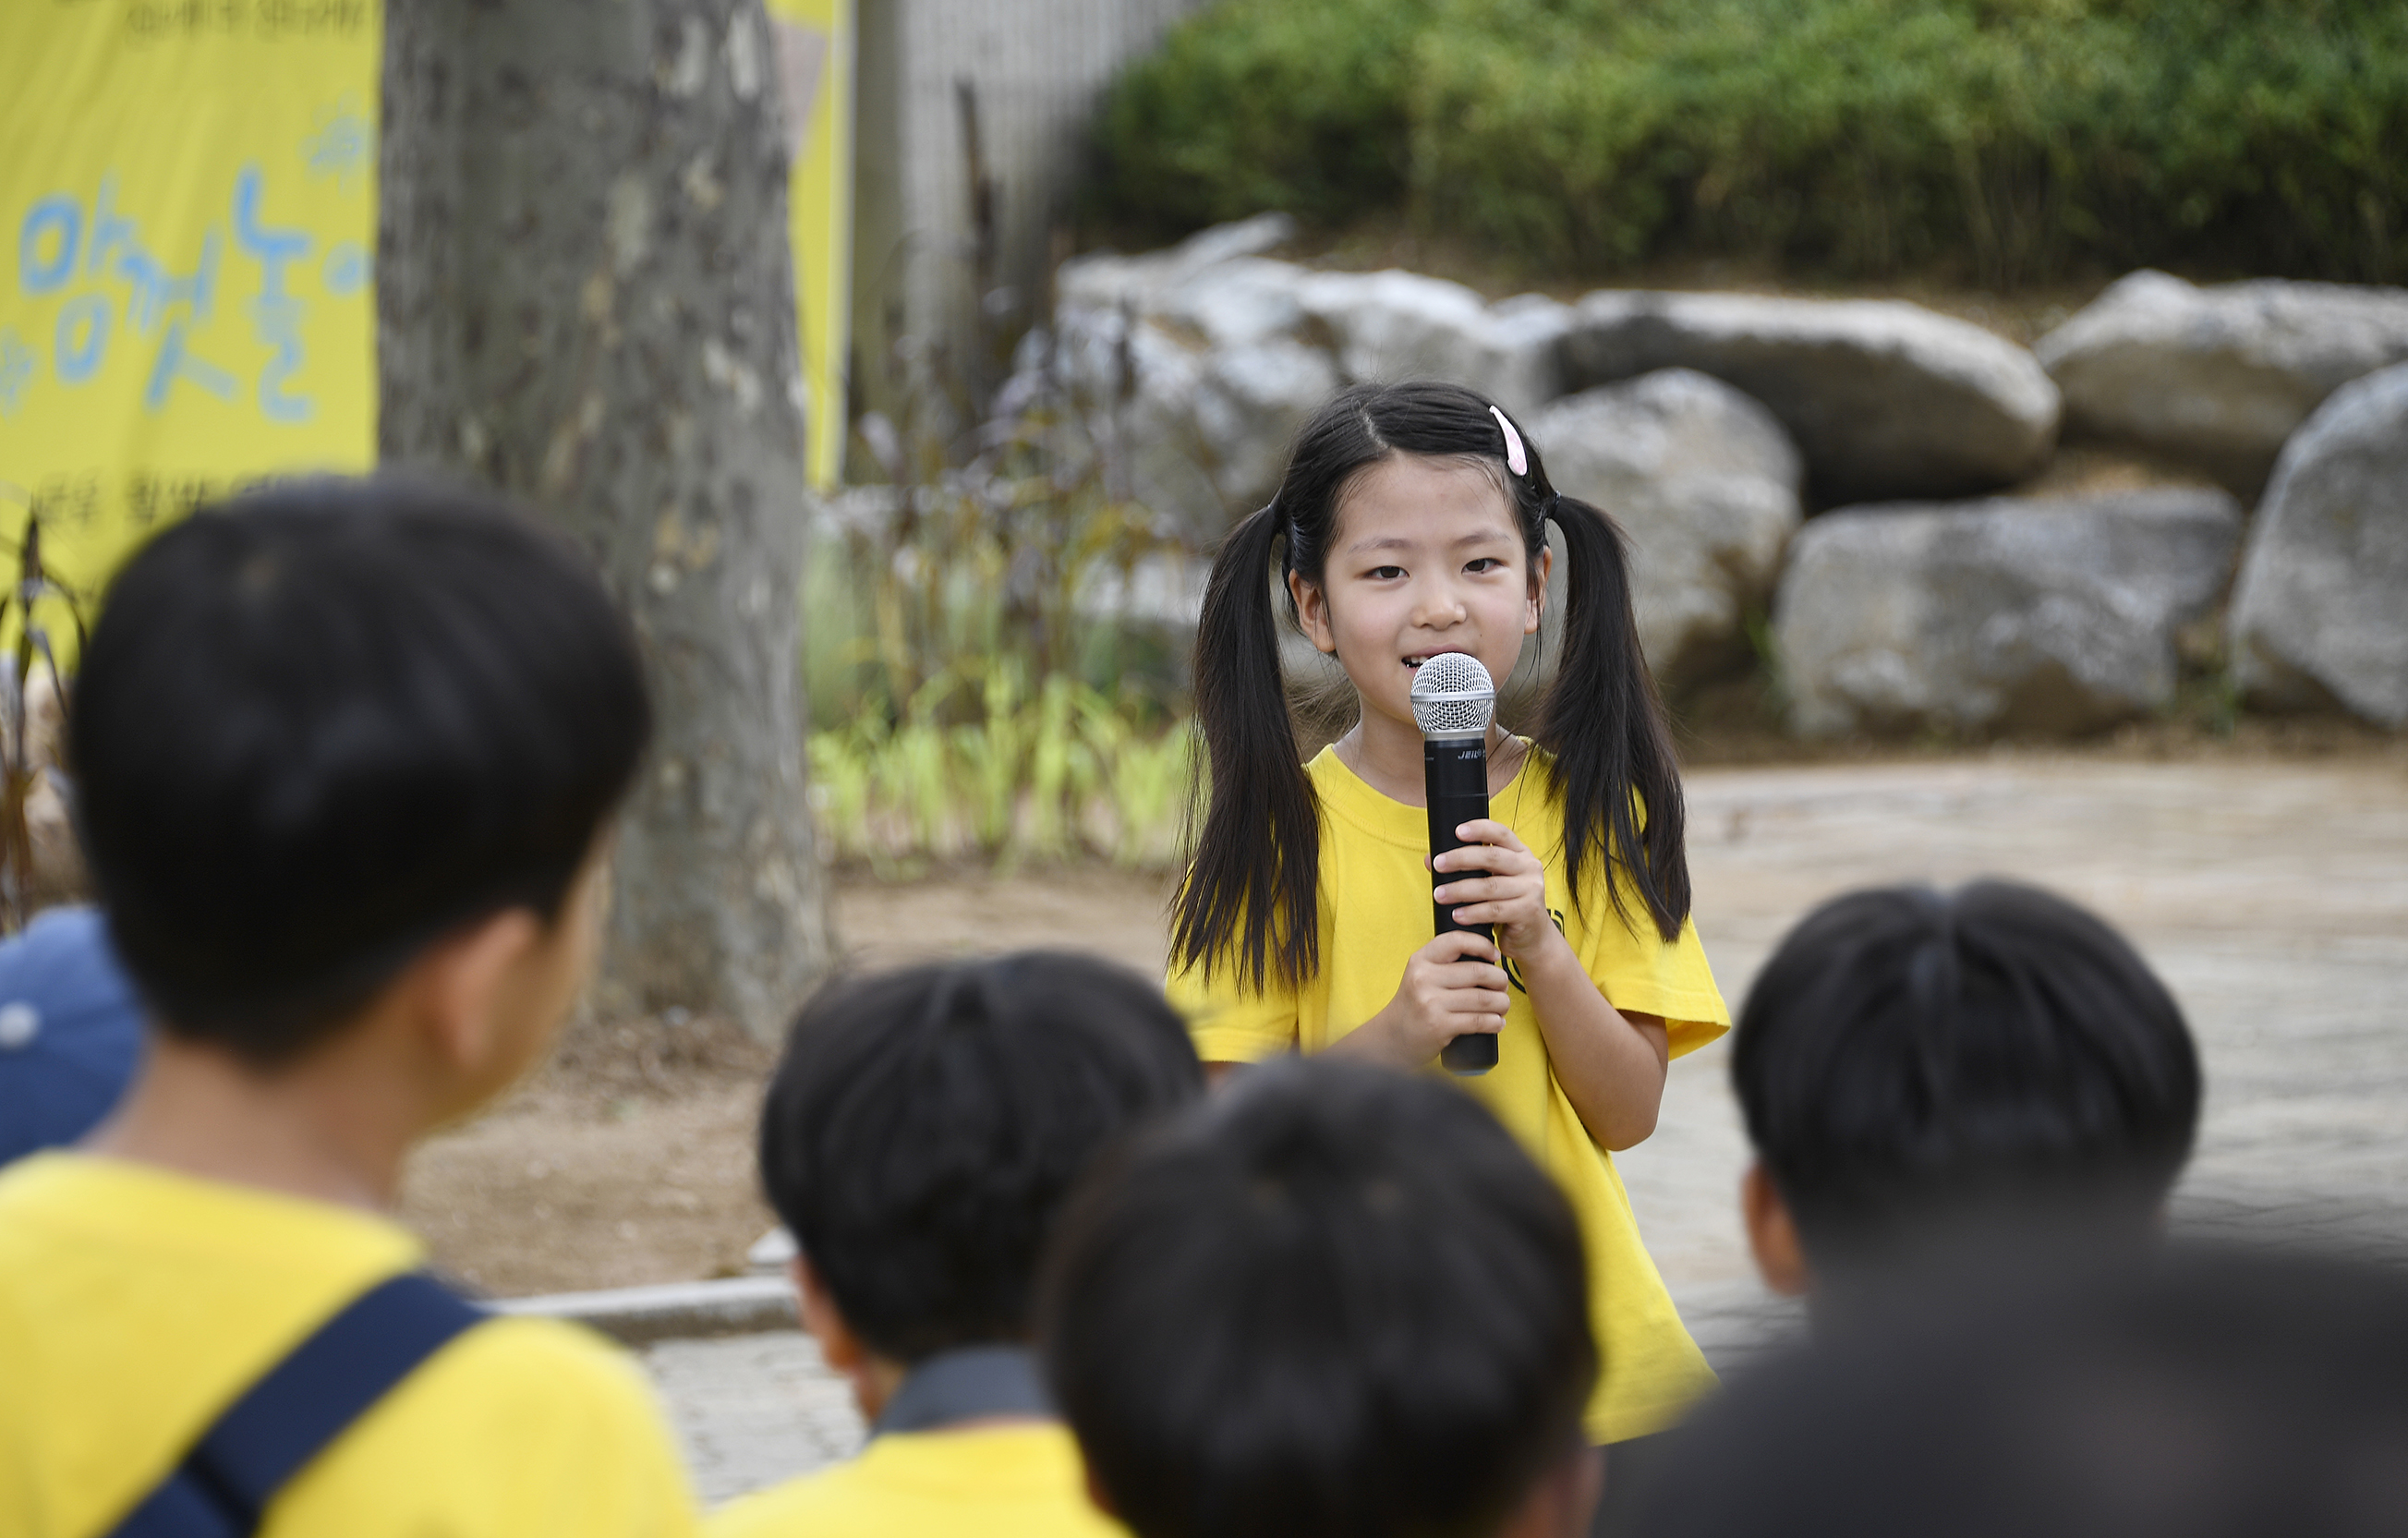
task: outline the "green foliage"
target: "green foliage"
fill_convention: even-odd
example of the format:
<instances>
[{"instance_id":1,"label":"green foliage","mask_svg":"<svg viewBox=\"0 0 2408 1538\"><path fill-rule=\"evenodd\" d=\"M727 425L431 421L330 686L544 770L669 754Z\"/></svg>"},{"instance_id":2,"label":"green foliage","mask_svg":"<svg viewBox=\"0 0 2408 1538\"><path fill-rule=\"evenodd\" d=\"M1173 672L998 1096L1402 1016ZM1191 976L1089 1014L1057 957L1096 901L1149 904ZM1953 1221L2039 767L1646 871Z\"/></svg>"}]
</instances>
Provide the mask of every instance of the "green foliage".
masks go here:
<instances>
[{"instance_id":1,"label":"green foliage","mask_svg":"<svg viewBox=\"0 0 2408 1538\"><path fill-rule=\"evenodd\" d=\"M1410 171L1408 99L1415 46L1440 8L1437 0L1226 0L1202 21L1175 30L1160 52L1132 68L1104 103L1094 136L1107 212L1154 235L1177 232L1275 208L1332 223L1393 203L1404 194Z\"/></svg>"},{"instance_id":2,"label":"green foliage","mask_svg":"<svg viewBox=\"0 0 2408 1538\"><path fill-rule=\"evenodd\" d=\"M817 813L834 852L887 869L920 859L1106 856L1127 866L1155 866L1172 859L1190 755L1171 637L1124 603L1144 564L1185 555L1175 527L1121 493L1111 459L1069 393L1039 380L968 435L977 452L961 467L935 436L870 418L864 434L889 483L853 494L849 514L831 515L806 584L805 667L815 719L810 748Z\"/></svg>"},{"instance_id":3,"label":"green foliage","mask_svg":"<svg viewBox=\"0 0 2408 1538\"><path fill-rule=\"evenodd\" d=\"M1160 223L1187 223L1274 206L1327 224L1371 202L1406 205L1426 226L1469 235L1536 265L1599 271L1666 254L1713 252L1870 275L1942 263L1996 284L2150 263L2375 280L2407 278L2408 8L2388 0L1444 0L1391 9L1320 0L1224 0L1125 78L1107 108L1106 206ZM1305 135L1306 108L1260 89L1363 57L1320 141ZM1391 149L1398 123L1409 145L1402 174L1354 180L1360 196L1319 195L1307 165L1327 152L1333 178ZM1365 141L1326 149L1343 123L1360 124ZM1351 25L1363 40L1341 47L1323 36Z\"/></svg>"},{"instance_id":4,"label":"green foliage","mask_svg":"<svg viewBox=\"0 0 2408 1538\"><path fill-rule=\"evenodd\" d=\"M836 855L888 870L916 857L998 859L1099 855L1128 867L1164 867L1175 856L1180 805L1193 764L1192 736L1183 723L1150 730L1140 724L1145 711L1056 672L1031 692L1017 663L996 660L981 667L963 665L927 683L897 722L873 712L842 728L816 732L810 742L815 802ZM970 703L968 718L953 720L948 707Z\"/></svg>"}]
</instances>

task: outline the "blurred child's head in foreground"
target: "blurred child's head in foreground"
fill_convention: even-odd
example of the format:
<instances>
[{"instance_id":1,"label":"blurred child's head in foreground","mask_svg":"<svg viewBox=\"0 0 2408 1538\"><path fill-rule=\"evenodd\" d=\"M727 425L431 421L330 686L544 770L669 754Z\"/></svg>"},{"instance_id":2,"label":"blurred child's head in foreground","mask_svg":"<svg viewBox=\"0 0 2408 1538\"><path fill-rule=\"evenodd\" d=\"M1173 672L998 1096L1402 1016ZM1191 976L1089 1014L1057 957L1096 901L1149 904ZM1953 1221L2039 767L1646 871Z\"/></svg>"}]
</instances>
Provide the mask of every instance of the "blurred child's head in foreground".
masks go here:
<instances>
[{"instance_id":1,"label":"blurred child's head in foreground","mask_svg":"<svg viewBox=\"0 0 2408 1538\"><path fill-rule=\"evenodd\" d=\"M2174 1248L2148 1266L2060 1280L2037 1291L1969 1286L1943 1301L1941 1313L1824 1341L1738 1385L1698 1416L1649 1484L1634 1530L1647 1538L2370 1538L2400 1532L2408 1508L2408 1287L2398 1272L2292 1254L2187 1254Z\"/></svg>"},{"instance_id":2,"label":"blurred child's head in foreground","mask_svg":"<svg viewBox=\"0 0 2408 1538\"><path fill-rule=\"evenodd\" d=\"M1596 1461L1582 1434L1582 1411L1596 1375L1580 1235L1566 1200L1483 1107L1447 1083L1309 1058L1248 1069L1233 1086L1109 1163L1072 1203L1048 1267L1039 1316L1048 1380L1086 1456L1098 1498L1140 1538L1246 1538L1584 1532L1596 1494Z\"/></svg>"},{"instance_id":3,"label":"blurred child's head in foreground","mask_svg":"<svg viewBox=\"0 0 2408 1538\"><path fill-rule=\"evenodd\" d=\"M760 1128L760 1171L768 1199L797 1241L806 1311L833 1363L852 1374L872 1415L885 1393L867 1377L873 1366L889 1373L951 1349L1025 1341L1038 1257L1067 1191L1098 1152L1140 1121L1200 1096L1203 1077L1182 1020L1152 982L1097 958L1039 952L909 969L831 983L801 1011L767 1094Z\"/></svg>"},{"instance_id":4,"label":"blurred child's head in foreground","mask_svg":"<svg viewBox=\"0 0 2408 1538\"><path fill-rule=\"evenodd\" d=\"M513 913L529 934L575 928L529 963L546 976L494 972L487 991L514 1039L477 1072L521 1067L572 1000L594 948L601 831L633 778L651 724L634 637L583 556L557 536L484 492L380 478L290 482L246 494L162 533L118 573L83 654L69 729L79 834L117 947L167 1041L224 1053L262 1072L280 1068L340 1037L423 956Z\"/></svg>"},{"instance_id":5,"label":"blurred child's head in foreground","mask_svg":"<svg viewBox=\"0 0 2408 1538\"><path fill-rule=\"evenodd\" d=\"M1734 1033L1731 1075L1757 1160L1743 1192L1750 1234L1768 1281L1782 1290L1804 1290L1809 1279L1866 1278L1930 1249L2010 1232L2118 1246L2151 1232L2192 1144L2200 1098L2200 1068L2178 1005L2130 945L2100 919L2067 900L2029 886L1985 880L1948 894L1917 885L1859 891L1828 901L1793 928L1755 981Z\"/></svg>"}]
</instances>

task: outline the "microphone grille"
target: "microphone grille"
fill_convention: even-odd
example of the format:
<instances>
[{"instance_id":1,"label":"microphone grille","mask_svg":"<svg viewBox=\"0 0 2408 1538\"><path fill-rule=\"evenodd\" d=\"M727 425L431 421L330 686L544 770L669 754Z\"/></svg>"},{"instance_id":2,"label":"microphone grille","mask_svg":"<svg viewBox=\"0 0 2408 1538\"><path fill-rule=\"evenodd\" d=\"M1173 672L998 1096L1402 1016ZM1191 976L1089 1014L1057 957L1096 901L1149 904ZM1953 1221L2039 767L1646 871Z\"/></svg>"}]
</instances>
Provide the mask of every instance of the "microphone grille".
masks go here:
<instances>
[{"instance_id":1,"label":"microphone grille","mask_svg":"<svg viewBox=\"0 0 2408 1538\"><path fill-rule=\"evenodd\" d=\"M1476 658L1465 654L1448 653L1430 657L1417 670L1411 688L1412 708L1418 726L1426 737L1440 738L1484 736L1495 713L1495 686L1486 669Z\"/></svg>"}]
</instances>

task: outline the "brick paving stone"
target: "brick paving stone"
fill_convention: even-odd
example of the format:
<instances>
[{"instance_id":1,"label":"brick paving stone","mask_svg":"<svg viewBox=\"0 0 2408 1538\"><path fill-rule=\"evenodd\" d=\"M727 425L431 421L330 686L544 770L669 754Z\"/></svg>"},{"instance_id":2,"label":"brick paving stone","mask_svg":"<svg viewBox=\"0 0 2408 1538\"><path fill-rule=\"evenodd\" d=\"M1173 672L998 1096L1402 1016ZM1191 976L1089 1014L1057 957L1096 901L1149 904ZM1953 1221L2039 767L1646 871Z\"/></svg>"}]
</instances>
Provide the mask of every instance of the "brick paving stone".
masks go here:
<instances>
[{"instance_id":1,"label":"brick paving stone","mask_svg":"<svg viewBox=\"0 0 2408 1538\"><path fill-rule=\"evenodd\" d=\"M850 1457L863 1445L865 1431L848 1384L826 1367L812 1338L795 1329L753 1335L656 1343L640 1354L664 1396L685 1450L697 1492L706 1503L714 1503Z\"/></svg>"},{"instance_id":2,"label":"brick paving stone","mask_svg":"<svg viewBox=\"0 0 2408 1538\"><path fill-rule=\"evenodd\" d=\"M2386 764L2127 764L2007 758L1925 764L1698 771L1688 779L1697 924L1733 1009L1778 938L1818 899L1869 883L2006 875L2046 884L2097 909L2131 937L2177 993L2202 1047L2210 1089L2198 1152L2172 1205L2175 1231L2233 1242L2313 1245L2408 1265L2408 775ZM1765 1293L1747 1258L1735 1197L1747 1155L1719 1042L1673 1065L1656 1135L1617 1160L1651 1251L1708 1358L1727 1373L1802 1329L1802 1310ZM707 1496L717 1498L845 1455L861 1434L846 1396L799 1334L656 1345L647 1357L671 1400Z\"/></svg>"}]
</instances>

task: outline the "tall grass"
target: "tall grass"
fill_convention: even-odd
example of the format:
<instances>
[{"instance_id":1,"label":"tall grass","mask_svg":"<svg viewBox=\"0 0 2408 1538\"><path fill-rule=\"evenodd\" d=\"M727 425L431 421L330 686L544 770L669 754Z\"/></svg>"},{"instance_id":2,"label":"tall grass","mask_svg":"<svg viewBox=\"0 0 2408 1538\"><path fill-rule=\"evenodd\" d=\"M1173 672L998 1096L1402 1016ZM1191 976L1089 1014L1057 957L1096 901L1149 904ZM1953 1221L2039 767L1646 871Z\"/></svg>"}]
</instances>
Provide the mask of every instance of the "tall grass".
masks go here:
<instances>
[{"instance_id":1,"label":"tall grass","mask_svg":"<svg viewBox=\"0 0 2408 1538\"><path fill-rule=\"evenodd\" d=\"M1148 728L1132 720L1145 712L1059 672L1028 688L1016 659L1001 659L930 680L897 720L872 712L845 727L814 732L810 744L814 801L834 853L885 872L904 871L924 860L1102 857L1132 869L1165 867L1176 855L1177 825L1193 751L1184 721Z\"/></svg>"},{"instance_id":2,"label":"tall grass","mask_svg":"<svg viewBox=\"0 0 2408 1538\"><path fill-rule=\"evenodd\" d=\"M1183 639L1176 623L1132 607L1143 571L1190 555L1176 525L1128 497L1098 422L1107 403L1079 400L1039 358L1004 387L971 428L946 440L922 423L867 416L861 438L883 480L841 497L824 523L806 590L806 670L814 712L810 760L822 834L838 856L896 872L930 860L1108 858L1125 867L1155 867L1172 860L1191 752L1185 718ZM924 423L956 421L959 413L930 410Z\"/></svg>"}]
</instances>

